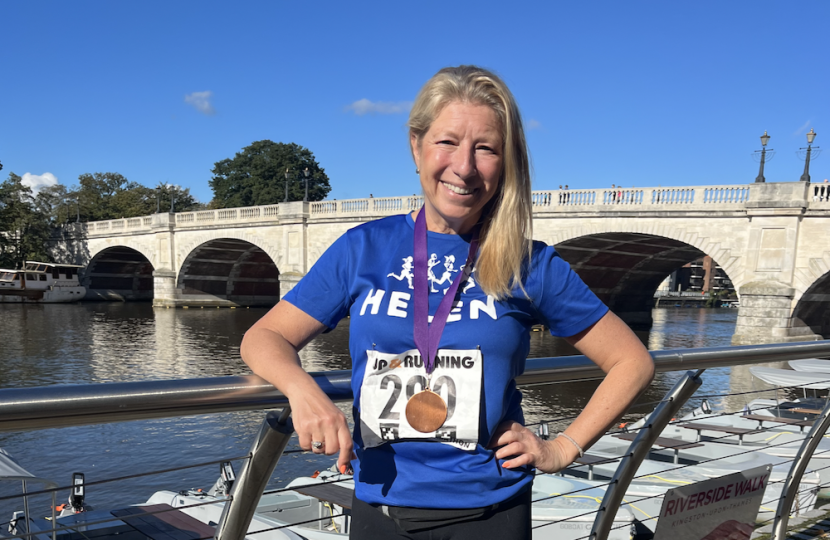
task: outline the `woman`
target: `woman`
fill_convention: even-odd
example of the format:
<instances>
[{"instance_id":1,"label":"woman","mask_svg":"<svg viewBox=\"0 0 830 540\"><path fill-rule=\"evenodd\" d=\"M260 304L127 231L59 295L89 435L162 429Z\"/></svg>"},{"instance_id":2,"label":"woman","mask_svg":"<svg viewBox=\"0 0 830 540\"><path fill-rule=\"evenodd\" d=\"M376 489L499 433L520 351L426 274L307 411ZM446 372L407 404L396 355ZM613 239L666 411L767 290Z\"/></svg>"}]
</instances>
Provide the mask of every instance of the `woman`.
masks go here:
<instances>
[{"instance_id":1,"label":"woman","mask_svg":"<svg viewBox=\"0 0 830 540\"><path fill-rule=\"evenodd\" d=\"M301 448L336 455L341 472L354 465L356 488L352 517L352 538L530 538L530 488L534 468L551 473L567 466L604 433L652 379L652 358L631 331L596 298L551 247L532 241L529 161L518 107L506 86L496 75L475 66L442 69L421 89L410 115L410 144L425 203L418 212L377 220L352 229L332 245L302 281L245 335L241 355L253 370L288 396ZM560 436L546 442L525 428L515 379L524 369L531 325L544 323L594 361L608 374L582 413ZM306 343L349 314L355 427L353 441L344 416L301 367L297 353ZM450 259L466 262L440 284L430 266Z\"/></svg>"}]
</instances>

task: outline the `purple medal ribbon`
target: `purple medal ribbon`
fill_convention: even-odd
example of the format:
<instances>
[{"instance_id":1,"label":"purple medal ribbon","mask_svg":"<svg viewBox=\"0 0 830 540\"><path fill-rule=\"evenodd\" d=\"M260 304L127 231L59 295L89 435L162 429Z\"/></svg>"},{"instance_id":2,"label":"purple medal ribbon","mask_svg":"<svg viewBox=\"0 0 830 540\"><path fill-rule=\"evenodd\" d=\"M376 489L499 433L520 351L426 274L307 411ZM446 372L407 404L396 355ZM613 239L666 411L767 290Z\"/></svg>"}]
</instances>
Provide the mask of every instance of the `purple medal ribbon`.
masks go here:
<instances>
[{"instance_id":1,"label":"purple medal ribbon","mask_svg":"<svg viewBox=\"0 0 830 540\"><path fill-rule=\"evenodd\" d=\"M472 265L478 249L479 227L475 226L463 274L454 280L441 302L430 325L428 320L429 312L429 298L427 252L427 231L425 215L425 208L421 208L415 221L414 244L414 340L423 360L426 371L428 375L433 372L439 343L457 291L462 281L466 281L472 270Z\"/></svg>"}]
</instances>

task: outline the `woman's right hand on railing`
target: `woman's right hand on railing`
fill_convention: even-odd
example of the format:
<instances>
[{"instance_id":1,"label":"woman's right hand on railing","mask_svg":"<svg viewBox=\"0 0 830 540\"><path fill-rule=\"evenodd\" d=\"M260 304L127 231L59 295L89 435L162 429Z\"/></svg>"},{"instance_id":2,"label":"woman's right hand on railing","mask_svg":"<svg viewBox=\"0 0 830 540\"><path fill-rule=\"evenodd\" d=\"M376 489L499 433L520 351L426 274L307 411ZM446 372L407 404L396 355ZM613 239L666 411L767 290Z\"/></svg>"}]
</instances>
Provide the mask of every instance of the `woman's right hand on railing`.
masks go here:
<instances>
[{"instance_id":1,"label":"woman's right hand on railing","mask_svg":"<svg viewBox=\"0 0 830 540\"><path fill-rule=\"evenodd\" d=\"M312 378L308 377L312 384L304 384L294 388L289 398L292 414L292 422L298 437L300 448L318 454L333 455L339 453L337 468L342 474L351 471L350 460L355 459L351 435L345 414L338 408L320 388Z\"/></svg>"},{"instance_id":2,"label":"woman's right hand on railing","mask_svg":"<svg viewBox=\"0 0 830 540\"><path fill-rule=\"evenodd\" d=\"M331 400L315 381L303 368L298 353L309 341L326 329L324 325L286 301L281 301L246 333L241 345L241 356L255 373L272 384L288 398L291 409L294 428L298 435L300 448L320 454L333 455L339 452L338 469L343 472L351 469L350 460L354 458L352 441L345 415Z\"/></svg>"}]
</instances>

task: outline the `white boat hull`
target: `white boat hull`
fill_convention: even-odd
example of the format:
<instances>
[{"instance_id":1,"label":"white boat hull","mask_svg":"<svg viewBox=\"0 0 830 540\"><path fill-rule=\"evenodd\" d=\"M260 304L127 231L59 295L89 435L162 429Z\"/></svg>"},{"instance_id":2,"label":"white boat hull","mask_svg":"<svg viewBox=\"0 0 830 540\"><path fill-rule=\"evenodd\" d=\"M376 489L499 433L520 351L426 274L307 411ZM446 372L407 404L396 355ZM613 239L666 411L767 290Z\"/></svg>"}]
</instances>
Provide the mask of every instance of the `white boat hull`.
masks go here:
<instances>
[{"instance_id":1,"label":"white boat hull","mask_svg":"<svg viewBox=\"0 0 830 540\"><path fill-rule=\"evenodd\" d=\"M79 287L63 288L59 290L33 291L27 291L27 293L36 293L34 294L22 294L18 292L8 291L0 291L0 303L68 303L77 302L83 299L86 293L86 289L80 286Z\"/></svg>"}]
</instances>

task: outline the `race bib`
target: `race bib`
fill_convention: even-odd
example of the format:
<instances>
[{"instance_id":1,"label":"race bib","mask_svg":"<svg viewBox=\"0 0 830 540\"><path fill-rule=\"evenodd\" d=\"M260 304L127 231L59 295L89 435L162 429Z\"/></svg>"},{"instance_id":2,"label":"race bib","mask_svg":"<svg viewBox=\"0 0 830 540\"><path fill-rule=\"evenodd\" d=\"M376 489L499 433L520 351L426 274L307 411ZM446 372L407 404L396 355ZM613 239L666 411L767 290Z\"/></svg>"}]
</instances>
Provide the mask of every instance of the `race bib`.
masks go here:
<instances>
[{"instance_id":1,"label":"race bib","mask_svg":"<svg viewBox=\"0 0 830 540\"><path fill-rule=\"evenodd\" d=\"M443 399L447 406L447 419L439 429L431 433L421 433L410 426L405 415L406 402L415 394L424 390L427 384L427 376L419 351L415 349L396 355L371 350L367 351L368 359L362 383L359 403L361 436L365 447L369 448L404 439L432 440L452 445L464 450L473 450L478 442L482 376L482 356L480 350L438 350L435 368L431 378L431 389Z\"/></svg>"}]
</instances>

